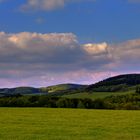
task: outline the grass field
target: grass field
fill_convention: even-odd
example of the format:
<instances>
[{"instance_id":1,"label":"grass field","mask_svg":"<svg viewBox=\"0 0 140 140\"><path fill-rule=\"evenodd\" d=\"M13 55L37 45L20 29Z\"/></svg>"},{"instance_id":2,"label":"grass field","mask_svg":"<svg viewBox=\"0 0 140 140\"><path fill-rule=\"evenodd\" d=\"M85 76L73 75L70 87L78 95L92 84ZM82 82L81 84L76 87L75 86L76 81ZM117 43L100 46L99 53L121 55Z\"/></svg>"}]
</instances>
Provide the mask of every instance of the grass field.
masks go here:
<instances>
[{"instance_id":1,"label":"grass field","mask_svg":"<svg viewBox=\"0 0 140 140\"><path fill-rule=\"evenodd\" d=\"M0 108L0 140L140 140L140 111L129 111L97 110L93 110L71 109L58 109L36 108Z\"/></svg>"}]
</instances>

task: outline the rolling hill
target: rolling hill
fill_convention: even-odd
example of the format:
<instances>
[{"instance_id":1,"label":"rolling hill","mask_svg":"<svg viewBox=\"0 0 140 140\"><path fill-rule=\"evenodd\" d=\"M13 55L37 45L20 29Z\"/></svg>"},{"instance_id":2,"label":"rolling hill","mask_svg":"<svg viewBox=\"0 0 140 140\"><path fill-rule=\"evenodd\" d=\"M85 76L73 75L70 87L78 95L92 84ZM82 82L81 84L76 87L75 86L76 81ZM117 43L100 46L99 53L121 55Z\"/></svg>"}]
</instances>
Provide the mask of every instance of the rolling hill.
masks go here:
<instances>
[{"instance_id":1,"label":"rolling hill","mask_svg":"<svg viewBox=\"0 0 140 140\"><path fill-rule=\"evenodd\" d=\"M82 91L78 92L74 94L64 95L63 96L67 98L89 98L93 99L98 98L104 98L108 96L115 95L122 95L131 94L136 92L136 88L139 87L140 87L140 74L127 74L123 75L120 75L106 79L97 83L90 85Z\"/></svg>"},{"instance_id":2,"label":"rolling hill","mask_svg":"<svg viewBox=\"0 0 140 140\"><path fill-rule=\"evenodd\" d=\"M15 95L19 94L23 94L21 95L26 94L36 94L40 92L41 91L37 88L29 87L19 87L15 88L4 88L0 89L0 95L3 96L7 96L14 95L17 94Z\"/></svg>"},{"instance_id":3,"label":"rolling hill","mask_svg":"<svg viewBox=\"0 0 140 140\"><path fill-rule=\"evenodd\" d=\"M128 91L134 89L135 89L136 86L140 85L140 74L128 74L124 75L121 75L109 78L104 80L92 85L89 85L86 90L90 92L90 91L105 92L113 92L124 91Z\"/></svg>"},{"instance_id":4,"label":"rolling hill","mask_svg":"<svg viewBox=\"0 0 140 140\"><path fill-rule=\"evenodd\" d=\"M57 85L46 87L37 88L29 87L25 87L9 88L4 88L0 89L0 96L8 96L20 94L23 95L31 95L35 94L35 95L39 94L38 95L42 94L51 95L59 95L59 96L61 95L68 94L72 93L76 91L77 92L82 90L86 88L87 87L86 85L70 84L59 84L61 85Z\"/></svg>"},{"instance_id":5,"label":"rolling hill","mask_svg":"<svg viewBox=\"0 0 140 140\"><path fill-rule=\"evenodd\" d=\"M136 87L140 85L140 74L127 74L125 75L121 75L109 78L94 84L90 85L86 85L70 84L63 84L46 87L37 88L29 87L24 87L10 88L6 88L0 89L0 96L8 96L20 94L23 95L40 95L42 94L54 96L60 96L74 98L89 98L104 97L116 94L116 95L120 95L128 93L134 93L136 89Z\"/></svg>"},{"instance_id":6,"label":"rolling hill","mask_svg":"<svg viewBox=\"0 0 140 140\"><path fill-rule=\"evenodd\" d=\"M72 84L60 84L58 85L51 86L44 88L45 87L39 89L44 92L45 91L47 91L49 93L59 92L64 91L73 90L77 90L82 88L82 89L88 86L84 85Z\"/></svg>"}]
</instances>

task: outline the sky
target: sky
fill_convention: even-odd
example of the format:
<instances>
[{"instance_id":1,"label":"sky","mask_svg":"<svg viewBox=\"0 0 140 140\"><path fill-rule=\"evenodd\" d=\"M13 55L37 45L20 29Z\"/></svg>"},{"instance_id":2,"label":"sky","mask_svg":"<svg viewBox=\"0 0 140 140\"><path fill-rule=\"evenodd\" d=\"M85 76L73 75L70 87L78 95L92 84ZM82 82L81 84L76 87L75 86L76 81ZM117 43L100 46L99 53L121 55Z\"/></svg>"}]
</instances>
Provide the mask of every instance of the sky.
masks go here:
<instances>
[{"instance_id":1,"label":"sky","mask_svg":"<svg viewBox=\"0 0 140 140\"><path fill-rule=\"evenodd\" d=\"M17 0L0 0L0 87L2 88L6 87L29 86L40 87L64 83L91 84L112 76L129 73L140 73L140 25L140 0Z\"/></svg>"}]
</instances>

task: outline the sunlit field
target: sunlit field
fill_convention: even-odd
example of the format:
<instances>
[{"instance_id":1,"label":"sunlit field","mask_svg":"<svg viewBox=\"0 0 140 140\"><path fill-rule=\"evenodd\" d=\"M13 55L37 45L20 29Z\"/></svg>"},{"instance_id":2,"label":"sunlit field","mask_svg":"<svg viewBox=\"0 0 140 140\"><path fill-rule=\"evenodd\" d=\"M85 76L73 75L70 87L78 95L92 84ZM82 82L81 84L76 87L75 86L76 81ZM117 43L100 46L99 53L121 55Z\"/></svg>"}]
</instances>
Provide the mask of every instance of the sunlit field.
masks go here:
<instances>
[{"instance_id":1,"label":"sunlit field","mask_svg":"<svg viewBox=\"0 0 140 140\"><path fill-rule=\"evenodd\" d=\"M0 108L0 140L140 140L140 111L130 111L102 110L98 110L66 109L59 109L37 108Z\"/></svg>"}]
</instances>

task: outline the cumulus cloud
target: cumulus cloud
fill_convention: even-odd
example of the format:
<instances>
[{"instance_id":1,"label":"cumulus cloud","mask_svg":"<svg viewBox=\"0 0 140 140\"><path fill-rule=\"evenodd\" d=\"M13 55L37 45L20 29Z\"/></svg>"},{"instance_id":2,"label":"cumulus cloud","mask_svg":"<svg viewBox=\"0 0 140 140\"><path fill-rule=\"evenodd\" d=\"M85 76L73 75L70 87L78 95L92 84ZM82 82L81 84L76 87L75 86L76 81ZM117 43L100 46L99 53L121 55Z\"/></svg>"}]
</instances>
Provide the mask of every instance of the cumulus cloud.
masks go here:
<instances>
[{"instance_id":1,"label":"cumulus cloud","mask_svg":"<svg viewBox=\"0 0 140 140\"><path fill-rule=\"evenodd\" d=\"M112 45L112 47L110 48L112 48L111 52L114 58L115 59L121 63L125 61L127 61L125 62L129 61L129 63L133 61L137 63L139 61L140 57L140 39L134 39L136 40L131 40L117 44Z\"/></svg>"},{"instance_id":2,"label":"cumulus cloud","mask_svg":"<svg viewBox=\"0 0 140 140\"><path fill-rule=\"evenodd\" d=\"M88 53L92 55L93 53L93 55L98 54L102 53L100 54L105 53L106 53L108 48L108 47L107 43L102 43L100 44L87 44L83 45L83 49Z\"/></svg>"},{"instance_id":3,"label":"cumulus cloud","mask_svg":"<svg viewBox=\"0 0 140 140\"><path fill-rule=\"evenodd\" d=\"M69 33L54 33L46 34L36 33L24 32L13 34L2 32L0 32L0 68L1 66L0 75L1 78L12 79L25 79L37 77L39 80L42 76L46 78L46 81L51 81L47 78L52 79L51 75L60 75L65 79L67 78L61 75L69 75L65 73L71 73L74 77L71 79L75 79L74 73L78 73L79 70L89 70L93 71L110 63L111 59L108 56L108 52L100 46L104 46L107 50L107 44L105 43L97 44L93 44L88 48L89 44L87 46L86 44L82 45L78 42L76 35ZM59 79L59 76L54 76ZM91 49L89 54L89 50L87 49ZM54 79L57 81L59 80ZM70 80L73 81L75 80Z\"/></svg>"},{"instance_id":4,"label":"cumulus cloud","mask_svg":"<svg viewBox=\"0 0 140 140\"><path fill-rule=\"evenodd\" d=\"M24 11L30 11L28 10L35 11L40 11L38 10L46 11L53 10L55 9L64 7L66 3L71 2L79 2L86 1L84 0L27 0L27 2L21 6L21 10ZM92 2L96 0L86 0L87 1L86 2L90 1Z\"/></svg>"},{"instance_id":5,"label":"cumulus cloud","mask_svg":"<svg viewBox=\"0 0 140 140\"><path fill-rule=\"evenodd\" d=\"M4 83L12 83L11 86L22 85L32 85L45 86L53 84L69 82L87 83L92 83L98 80L117 74L121 72L126 72L139 71L140 66L139 62L140 56L140 39L126 41L118 44L96 43L80 44L75 34L69 33L54 33L46 34L25 32L17 33L10 33L0 32L0 81L8 81Z\"/></svg>"},{"instance_id":6,"label":"cumulus cloud","mask_svg":"<svg viewBox=\"0 0 140 140\"><path fill-rule=\"evenodd\" d=\"M17 63L27 63L27 64L31 63L36 63L39 65L42 63L49 68L50 67L54 67L59 64L61 65L65 64L68 68L69 69L75 69L82 66L83 65L87 64L86 61L87 61L93 64L92 59L99 61L100 59L97 60L97 55L101 55L102 54L104 58L107 57L107 53L105 56L104 53L103 49L104 48L100 47L105 45L105 48L107 48L107 44L103 43L104 44L91 44L93 45L88 48L86 47L89 45L80 45L75 35L71 33L62 33L56 34L58 33L47 34L33 33L25 32L14 34L7 34L1 31L0 36L0 51L1 53L0 58L0 62ZM70 68L73 64L77 65L71 68ZM91 49L89 54L88 49ZM52 66L52 64L56 64L54 65ZM89 55L94 54L91 56Z\"/></svg>"},{"instance_id":7,"label":"cumulus cloud","mask_svg":"<svg viewBox=\"0 0 140 140\"><path fill-rule=\"evenodd\" d=\"M22 5L22 7L21 7L23 11L30 10L30 9L35 10L50 10L58 8L63 7L65 3L65 0L28 0L26 4Z\"/></svg>"}]
</instances>

